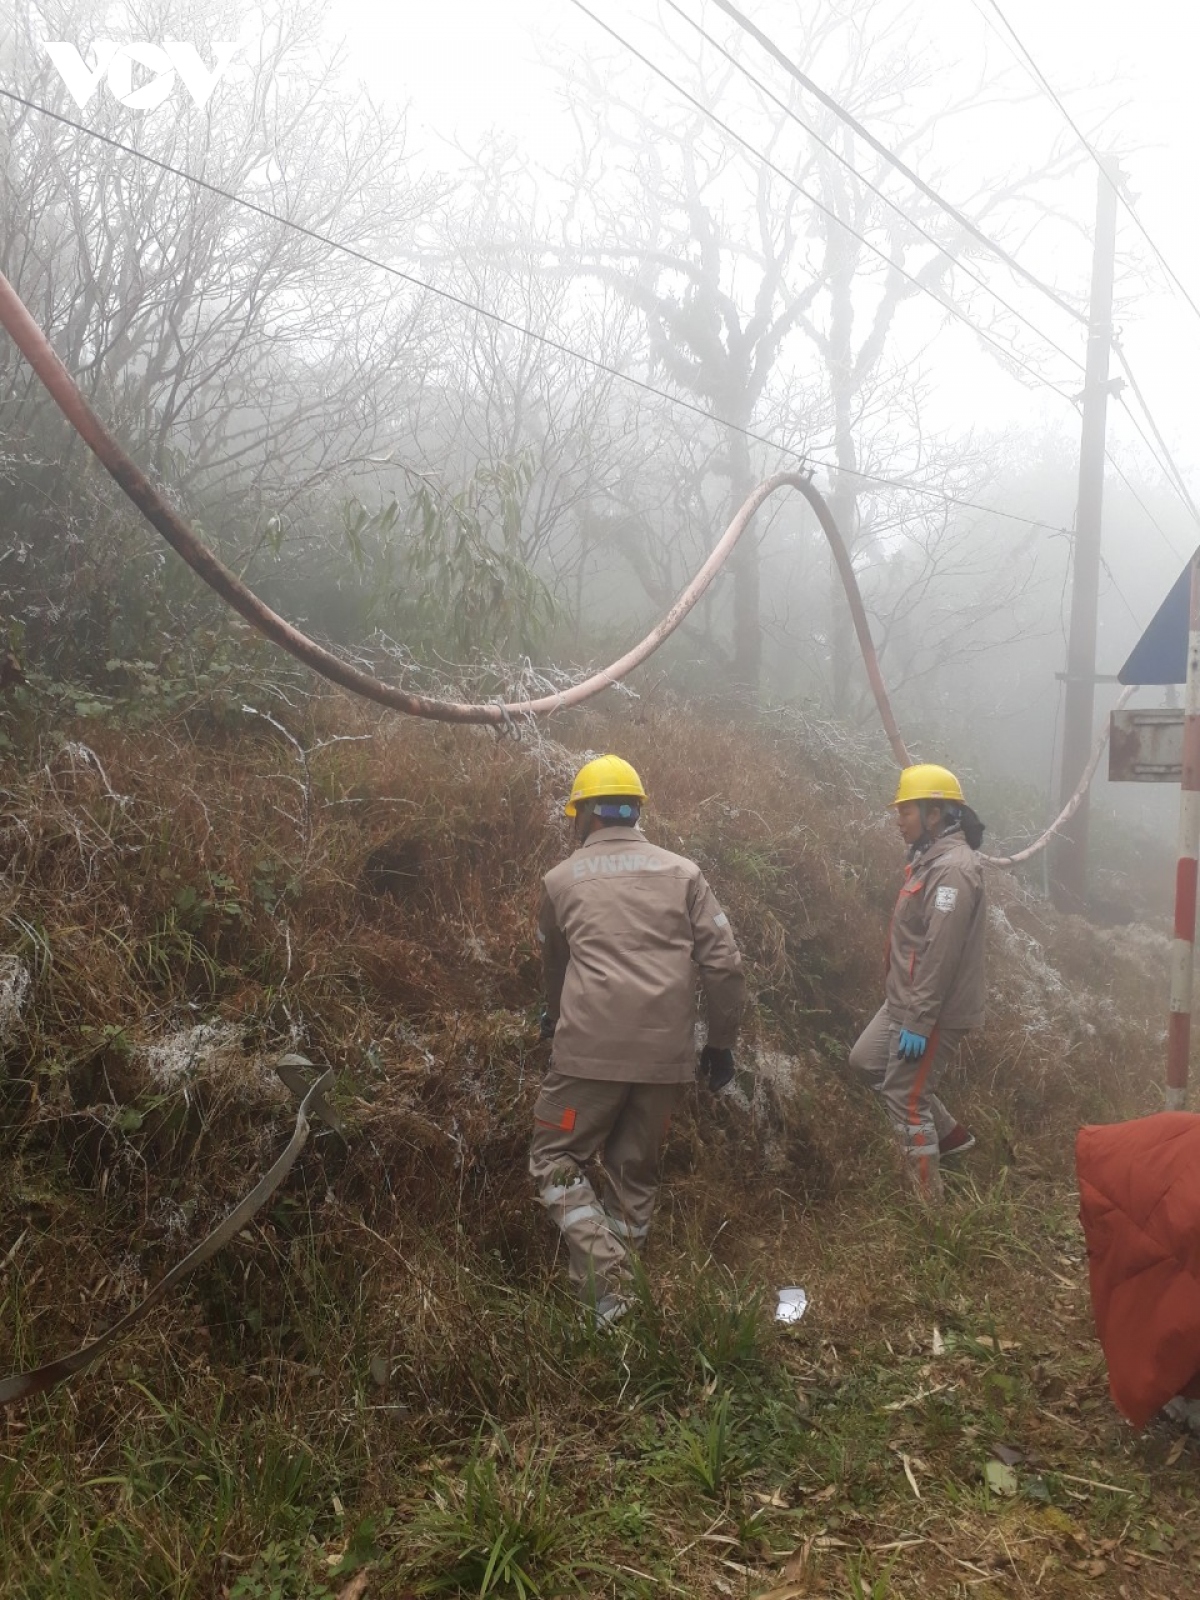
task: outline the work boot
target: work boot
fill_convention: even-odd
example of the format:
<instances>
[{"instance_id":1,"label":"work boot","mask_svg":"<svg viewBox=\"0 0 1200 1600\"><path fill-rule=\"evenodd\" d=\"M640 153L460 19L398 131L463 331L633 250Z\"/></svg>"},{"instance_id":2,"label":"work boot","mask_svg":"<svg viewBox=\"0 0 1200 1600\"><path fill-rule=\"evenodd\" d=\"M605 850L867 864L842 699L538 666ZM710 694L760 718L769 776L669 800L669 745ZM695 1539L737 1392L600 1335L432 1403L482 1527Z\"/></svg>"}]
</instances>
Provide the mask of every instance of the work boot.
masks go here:
<instances>
[{"instance_id":1,"label":"work boot","mask_svg":"<svg viewBox=\"0 0 1200 1600\"><path fill-rule=\"evenodd\" d=\"M960 1123L956 1123L948 1134L939 1139L939 1158L963 1154L976 1146L976 1141L973 1135Z\"/></svg>"},{"instance_id":2,"label":"work boot","mask_svg":"<svg viewBox=\"0 0 1200 1600\"><path fill-rule=\"evenodd\" d=\"M596 1332L604 1332L610 1330L627 1314L630 1308L630 1302L625 1296L617 1293L610 1293L599 1298L594 1307L589 1310Z\"/></svg>"}]
</instances>

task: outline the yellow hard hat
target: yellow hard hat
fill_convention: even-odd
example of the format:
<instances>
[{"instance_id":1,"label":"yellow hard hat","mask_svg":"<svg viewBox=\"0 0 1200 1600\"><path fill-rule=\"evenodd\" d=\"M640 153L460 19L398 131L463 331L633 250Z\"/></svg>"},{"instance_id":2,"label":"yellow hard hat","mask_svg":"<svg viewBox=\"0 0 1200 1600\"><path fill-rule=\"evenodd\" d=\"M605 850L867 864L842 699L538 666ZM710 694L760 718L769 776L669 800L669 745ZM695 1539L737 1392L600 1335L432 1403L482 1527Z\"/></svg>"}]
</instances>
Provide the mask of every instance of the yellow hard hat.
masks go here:
<instances>
[{"instance_id":1,"label":"yellow hard hat","mask_svg":"<svg viewBox=\"0 0 1200 1600\"><path fill-rule=\"evenodd\" d=\"M893 806L925 800L937 800L959 804L965 804L965 797L959 780L952 772L941 766L933 764L917 764L905 768L901 773Z\"/></svg>"},{"instance_id":2,"label":"yellow hard hat","mask_svg":"<svg viewBox=\"0 0 1200 1600\"><path fill-rule=\"evenodd\" d=\"M575 817L578 802L596 798L615 796L630 796L642 800L646 799L646 793L638 774L631 764L616 755L607 754L587 762L576 774L569 799L564 808L567 817Z\"/></svg>"}]
</instances>

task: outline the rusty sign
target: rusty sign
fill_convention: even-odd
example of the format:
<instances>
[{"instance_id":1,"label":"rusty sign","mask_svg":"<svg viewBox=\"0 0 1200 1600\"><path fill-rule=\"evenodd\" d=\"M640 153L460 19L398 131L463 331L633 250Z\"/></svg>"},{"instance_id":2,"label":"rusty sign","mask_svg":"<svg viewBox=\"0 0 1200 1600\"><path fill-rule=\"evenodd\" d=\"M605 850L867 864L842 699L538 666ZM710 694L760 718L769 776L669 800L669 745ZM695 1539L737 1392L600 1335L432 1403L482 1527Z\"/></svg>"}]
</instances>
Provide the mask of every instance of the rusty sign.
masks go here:
<instances>
[{"instance_id":1,"label":"rusty sign","mask_svg":"<svg viewBox=\"0 0 1200 1600\"><path fill-rule=\"evenodd\" d=\"M1184 712L1180 709L1156 708L1113 712L1110 719L1109 780L1115 782L1150 782L1181 783L1182 777Z\"/></svg>"}]
</instances>

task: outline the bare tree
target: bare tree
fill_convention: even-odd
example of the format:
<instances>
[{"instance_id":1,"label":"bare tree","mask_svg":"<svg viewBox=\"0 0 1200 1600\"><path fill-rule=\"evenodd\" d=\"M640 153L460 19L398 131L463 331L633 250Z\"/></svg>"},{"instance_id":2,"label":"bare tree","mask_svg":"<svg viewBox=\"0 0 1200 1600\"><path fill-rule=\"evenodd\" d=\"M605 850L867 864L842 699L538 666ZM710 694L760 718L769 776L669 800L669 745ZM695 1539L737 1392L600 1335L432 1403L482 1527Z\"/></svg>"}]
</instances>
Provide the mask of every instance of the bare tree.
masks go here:
<instances>
[{"instance_id":1,"label":"bare tree","mask_svg":"<svg viewBox=\"0 0 1200 1600\"><path fill-rule=\"evenodd\" d=\"M412 292L376 269L329 248L321 234L363 251L386 249L431 202L430 185L412 182L406 163L403 119L345 95L337 52L323 47L327 6L315 0L272 0L263 10L255 60L220 85L202 111L180 96L149 113L131 112L102 90L87 109L86 123L100 135L136 148L147 161L11 102L4 109L5 157L0 175L0 263L43 323L65 363L153 469L187 493L202 489L209 504L254 485L260 503L288 501L339 468L346 458L371 449L404 373L393 357L414 335ZM104 0L40 0L17 19L27 98L79 119L43 47L47 39L78 39L84 52L98 35L135 39L236 37L245 11L231 0L214 5L187 0L138 0L116 24ZM42 405L41 395L8 347L0 353L6 428L17 433ZM206 188L175 175L167 166L202 179Z\"/></svg>"},{"instance_id":2,"label":"bare tree","mask_svg":"<svg viewBox=\"0 0 1200 1600\"><path fill-rule=\"evenodd\" d=\"M74 40L88 62L98 37L120 41L237 38L247 15L236 0L134 0L120 13L100 0L34 0L17 13L5 44L25 98L86 126L88 133L8 100L0 108L0 264L45 328L67 367L135 455L200 517L207 532L242 571L270 544L286 541L293 562L325 538L335 487L390 436L421 363L424 306L407 283L326 243L329 238L374 257L394 257L438 193L432 179L412 180L405 151L404 119L347 90L323 0L266 0L232 70L200 110L182 93L152 111L130 111L102 85L80 114L46 52L46 40ZM0 421L10 450L1 496L8 524L31 536L28 560L8 562L10 605L50 648L97 660L126 651L139 633L132 618L171 603L172 565L86 457L8 341L0 343Z\"/></svg>"},{"instance_id":3,"label":"bare tree","mask_svg":"<svg viewBox=\"0 0 1200 1600\"><path fill-rule=\"evenodd\" d=\"M759 454L746 432L784 429L802 446L832 448L837 467L831 483L835 516L855 550L870 531L860 514L863 463L874 432L888 450L898 421L886 398L902 389L907 367L893 354L901 309L929 296L1008 335L1004 315L956 265L984 252L979 240L924 195L911 192L889 203L890 167L830 112L752 51L745 36L722 16L706 31L668 4L650 57L668 65L675 89L621 55L571 76L580 152L570 178L574 200L555 253L564 269L594 277L625 297L644 319L649 368L724 423L724 450L711 467L726 482L729 507L746 497ZM980 87L951 106L931 95L931 72L899 7L823 0L813 7L760 7L755 17L893 148L933 171L934 136L991 104L996 92ZM1071 160L1059 151L1036 170L989 176L958 208L1007 236L1043 220L1039 189L1066 170ZM735 568L733 677L756 686L761 670L762 608L757 545L746 540ZM840 585L830 589L828 640L833 705L844 710L850 698L850 637ZM910 469L927 465L920 449L908 452Z\"/></svg>"},{"instance_id":4,"label":"bare tree","mask_svg":"<svg viewBox=\"0 0 1200 1600\"><path fill-rule=\"evenodd\" d=\"M731 513L743 501L754 483L749 431L780 350L820 291L820 280L808 269L803 209L796 190L780 192L764 168L754 176L752 205L734 228L729 228L725 205L741 160L715 140L700 112L661 113L622 95L615 76L592 71L576 109L581 128L581 159L571 178L575 198L559 257L565 267L622 294L644 319L649 371L698 401L718 421L724 450L710 465L728 484L726 504ZM746 539L733 561L733 680L757 687L762 664L757 546ZM622 152L622 179L614 181L613 148ZM573 246L571 233L585 241Z\"/></svg>"},{"instance_id":5,"label":"bare tree","mask_svg":"<svg viewBox=\"0 0 1200 1600\"><path fill-rule=\"evenodd\" d=\"M613 374L635 361L638 330L630 311L612 297L582 297L567 279L545 273L541 251L515 247L520 199L528 177L515 153L492 145L472 158L470 172L435 223L437 238L421 256L456 293L496 314L490 318L446 306L441 319L444 355L436 403L425 408L417 442L421 455L468 471L479 462L528 459L531 470L522 503L519 548L524 562L544 569L562 596L577 577L581 554L580 527L638 442L618 422L626 401ZM595 364L579 361L560 346L568 328L571 342L595 356Z\"/></svg>"}]
</instances>

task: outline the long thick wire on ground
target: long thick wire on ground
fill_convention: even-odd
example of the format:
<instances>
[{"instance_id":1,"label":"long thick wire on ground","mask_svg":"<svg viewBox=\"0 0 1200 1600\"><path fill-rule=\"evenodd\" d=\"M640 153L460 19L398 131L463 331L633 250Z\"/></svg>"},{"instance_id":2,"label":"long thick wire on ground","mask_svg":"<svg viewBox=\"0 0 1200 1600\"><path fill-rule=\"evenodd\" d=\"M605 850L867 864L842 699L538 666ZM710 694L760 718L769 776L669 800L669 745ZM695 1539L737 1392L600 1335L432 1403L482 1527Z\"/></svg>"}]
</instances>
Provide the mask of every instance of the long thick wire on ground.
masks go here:
<instances>
[{"instance_id":1,"label":"long thick wire on ground","mask_svg":"<svg viewBox=\"0 0 1200 1600\"><path fill-rule=\"evenodd\" d=\"M272 1197L294 1165L309 1137L311 1115L329 1122L330 1112L323 1097L335 1082L332 1069L319 1077L302 1093L292 1137L283 1152L253 1188L221 1222L183 1258L136 1305L101 1334L72 1353L0 1380L0 1408L45 1392L93 1364L132 1332L175 1286L234 1239Z\"/></svg>"}]
</instances>

